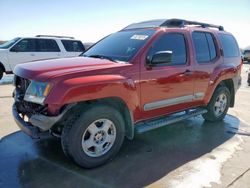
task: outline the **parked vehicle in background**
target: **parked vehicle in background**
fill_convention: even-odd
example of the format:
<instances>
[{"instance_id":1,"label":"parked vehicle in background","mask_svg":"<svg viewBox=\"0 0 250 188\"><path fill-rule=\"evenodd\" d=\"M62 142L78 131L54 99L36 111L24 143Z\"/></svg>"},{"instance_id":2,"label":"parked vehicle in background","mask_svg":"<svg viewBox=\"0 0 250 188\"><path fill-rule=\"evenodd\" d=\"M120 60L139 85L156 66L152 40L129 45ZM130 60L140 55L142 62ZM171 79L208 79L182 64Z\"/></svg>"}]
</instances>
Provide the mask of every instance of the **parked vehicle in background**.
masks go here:
<instances>
[{"instance_id":1,"label":"parked vehicle in background","mask_svg":"<svg viewBox=\"0 0 250 188\"><path fill-rule=\"evenodd\" d=\"M32 37L16 38L5 43L0 45L0 80L4 73L12 73L12 72L17 64L25 63L27 62L41 60L58 58L79 56L83 52L85 51L85 47L80 40L76 40L72 37L57 36L43 35L37 35L36 37Z\"/></svg>"},{"instance_id":2,"label":"parked vehicle in background","mask_svg":"<svg viewBox=\"0 0 250 188\"><path fill-rule=\"evenodd\" d=\"M244 57L244 61L250 62L250 50L244 50L244 54L243 52Z\"/></svg>"},{"instance_id":3,"label":"parked vehicle in background","mask_svg":"<svg viewBox=\"0 0 250 188\"><path fill-rule=\"evenodd\" d=\"M205 120L213 122L223 120L229 108L234 106L235 100L235 94L241 83L241 71L242 61L238 45L233 35L227 32L220 26L197 22L175 19L169 20L154 20L130 25L118 32L108 36L97 43L79 57L42 61L19 65L14 70L15 75L14 84L16 88L14 94L15 100L12 111L16 123L24 132L33 137L37 138L41 132L49 132L60 135L62 147L65 154L79 165L90 168L103 164L114 157L122 145L124 138L133 139L135 132L141 133L198 115L202 115Z\"/></svg>"},{"instance_id":4,"label":"parked vehicle in background","mask_svg":"<svg viewBox=\"0 0 250 188\"><path fill-rule=\"evenodd\" d=\"M86 43L83 43L86 50L93 46L95 43L91 43L90 42Z\"/></svg>"}]
</instances>

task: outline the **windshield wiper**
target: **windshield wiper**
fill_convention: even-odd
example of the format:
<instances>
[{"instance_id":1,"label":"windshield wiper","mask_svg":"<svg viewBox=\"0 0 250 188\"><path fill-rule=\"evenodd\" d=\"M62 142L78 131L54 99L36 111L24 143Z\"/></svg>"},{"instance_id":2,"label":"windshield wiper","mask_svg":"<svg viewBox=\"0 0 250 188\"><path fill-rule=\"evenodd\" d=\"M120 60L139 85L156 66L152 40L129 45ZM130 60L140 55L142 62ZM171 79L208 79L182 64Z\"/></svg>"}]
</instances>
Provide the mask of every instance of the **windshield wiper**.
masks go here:
<instances>
[{"instance_id":1,"label":"windshield wiper","mask_svg":"<svg viewBox=\"0 0 250 188\"><path fill-rule=\"evenodd\" d=\"M118 63L118 62L110 57L103 55L91 55L89 56L84 56L87 57L96 58L105 59Z\"/></svg>"}]
</instances>

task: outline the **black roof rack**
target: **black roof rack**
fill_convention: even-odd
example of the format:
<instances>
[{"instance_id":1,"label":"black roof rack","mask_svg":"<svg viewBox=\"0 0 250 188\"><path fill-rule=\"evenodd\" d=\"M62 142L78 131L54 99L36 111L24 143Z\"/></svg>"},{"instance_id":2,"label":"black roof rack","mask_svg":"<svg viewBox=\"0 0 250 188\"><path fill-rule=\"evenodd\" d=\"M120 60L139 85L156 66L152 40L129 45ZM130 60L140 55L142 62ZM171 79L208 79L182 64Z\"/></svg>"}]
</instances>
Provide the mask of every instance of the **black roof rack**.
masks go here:
<instances>
[{"instance_id":1,"label":"black roof rack","mask_svg":"<svg viewBox=\"0 0 250 188\"><path fill-rule=\"evenodd\" d=\"M74 39L74 37L64 36L48 35L37 35L34 37L50 37L61 38L65 38Z\"/></svg>"},{"instance_id":2,"label":"black roof rack","mask_svg":"<svg viewBox=\"0 0 250 188\"><path fill-rule=\"evenodd\" d=\"M142 28L159 27L184 27L190 25L201 26L199 27L205 28L209 27L212 28L216 28L221 31L225 30L224 29L223 26L222 26L211 24L199 22L186 20L182 19L157 19L159 20L154 20L146 21L138 23L136 23L129 25L123 29L121 30L136 29Z\"/></svg>"}]
</instances>

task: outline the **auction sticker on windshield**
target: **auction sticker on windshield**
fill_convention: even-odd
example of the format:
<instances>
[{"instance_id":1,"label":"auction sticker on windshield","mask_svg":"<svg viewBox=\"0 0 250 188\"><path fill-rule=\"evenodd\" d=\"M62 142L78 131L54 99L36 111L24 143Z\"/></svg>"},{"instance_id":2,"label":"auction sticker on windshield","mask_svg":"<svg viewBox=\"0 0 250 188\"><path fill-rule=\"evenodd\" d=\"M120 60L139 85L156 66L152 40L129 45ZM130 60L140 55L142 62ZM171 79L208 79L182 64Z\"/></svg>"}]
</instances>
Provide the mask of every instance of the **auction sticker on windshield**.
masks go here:
<instances>
[{"instance_id":1,"label":"auction sticker on windshield","mask_svg":"<svg viewBox=\"0 0 250 188\"><path fill-rule=\"evenodd\" d=\"M144 40L149 37L147 36L149 35L134 35L130 38L136 40Z\"/></svg>"}]
</instances>

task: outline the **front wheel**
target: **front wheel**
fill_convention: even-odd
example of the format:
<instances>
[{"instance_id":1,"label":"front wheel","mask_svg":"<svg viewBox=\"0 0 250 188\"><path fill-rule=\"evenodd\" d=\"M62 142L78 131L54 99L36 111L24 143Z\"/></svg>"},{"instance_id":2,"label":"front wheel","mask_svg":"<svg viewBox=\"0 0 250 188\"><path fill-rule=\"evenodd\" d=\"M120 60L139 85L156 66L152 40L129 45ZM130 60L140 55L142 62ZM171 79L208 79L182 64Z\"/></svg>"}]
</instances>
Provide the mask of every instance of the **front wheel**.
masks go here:
<instances>
[{"instance_id":1,"label":"front wheel","mask_svg":"<svg viewBox=\"0 0 250 188\"><path fill-rule=\"evenodd\" d=\"M118 111L111 107L102 105L93 105L79 115L75 122L68 123L63 129L61 140L63 149L66 155L72 159L79 165L86 168L92 168L103 164L112 159L116 155L120 148L123 142L125 133L124 128L124 121L121 115Z\"/></svg>"},{"instance_id":2,"label":"front wheel","mask_svg":"<svg viewBox=\"0 0 250 188\"><path fill-rule=\"evenodd\" d=\"M226 115L229 108L230 102L230 93L227 87L223 86L219 86L215 91L207 107L208 112L204 114L203 113L203 118L208 121L213 121L211 122L223 120L225 116Z\"/></svg>"}]
</instances>

